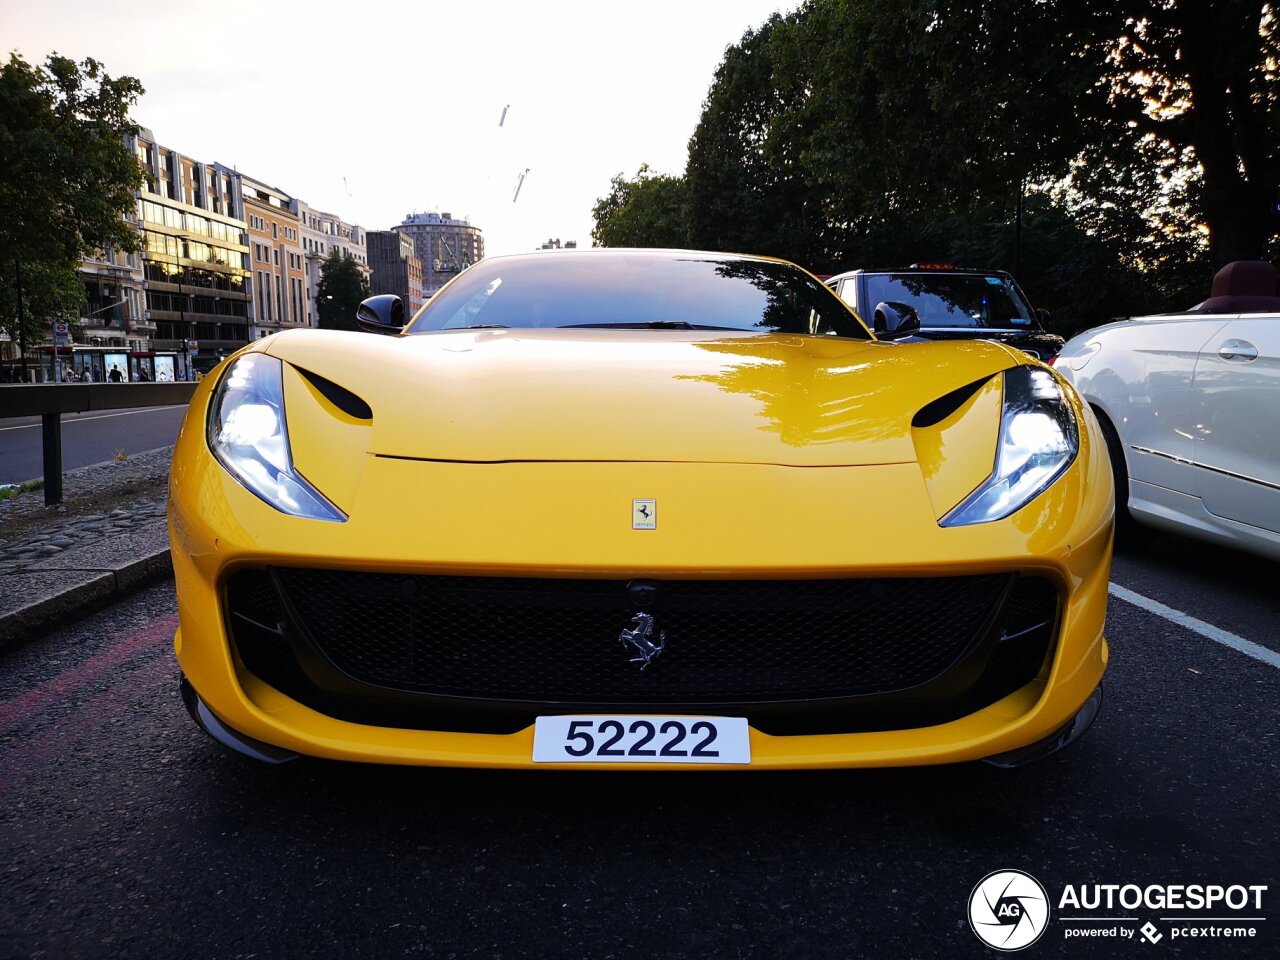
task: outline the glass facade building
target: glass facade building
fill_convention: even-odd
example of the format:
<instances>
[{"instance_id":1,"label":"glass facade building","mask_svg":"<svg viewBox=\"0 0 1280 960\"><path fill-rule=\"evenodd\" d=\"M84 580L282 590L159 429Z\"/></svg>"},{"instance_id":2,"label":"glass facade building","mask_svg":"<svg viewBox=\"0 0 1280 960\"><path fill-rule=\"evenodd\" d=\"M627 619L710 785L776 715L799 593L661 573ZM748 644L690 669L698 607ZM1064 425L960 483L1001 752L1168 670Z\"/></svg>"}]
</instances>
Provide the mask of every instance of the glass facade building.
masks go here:
<instances>
[{"instance_id":1,"label":"glass facade building","mask_svg":"<svg viewBox=\"0 0 1280 960\"><path fill-rule=\"evenodd\" d=\"M149 131L143 130L134 149L147 177L138 202L138 218L143 234L142 270L145 282L146 318L154 324L155 353L188 353L192 340L198 344L195 366L205 368L249 341L248 243L240 175L219 165L200 163L156 143Z\"/></svg>"}]
</instances>

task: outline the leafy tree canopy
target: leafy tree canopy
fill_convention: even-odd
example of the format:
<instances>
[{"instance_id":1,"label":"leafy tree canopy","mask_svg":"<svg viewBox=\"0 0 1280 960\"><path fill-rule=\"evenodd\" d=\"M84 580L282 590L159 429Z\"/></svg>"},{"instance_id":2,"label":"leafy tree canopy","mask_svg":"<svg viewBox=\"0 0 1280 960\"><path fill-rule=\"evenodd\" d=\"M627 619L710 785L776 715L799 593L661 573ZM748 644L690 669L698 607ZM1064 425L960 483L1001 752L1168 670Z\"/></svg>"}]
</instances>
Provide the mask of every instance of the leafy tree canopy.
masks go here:
<instances>
[{"instance_id":1,"label":"leafy tree canopy","mask_svg":"<svg viewBox=\"0 0 1280 960\"><path fill-rule=\"evenodd\" d=\"M356 261L345 251L334 246L321 266L320 278L317 288L317 304L318 324L321 329L348 330L359 330L356 320L356 312L360 302L369 296L368 282Z\"/></svg>"},{"instance_id":2,"label":"leafy tree canopy","mask_svg":"<svg viewBox=\"0 0 1280 960\"><path fill-rule=\"evenodd\" d=\"M0 70L0 212L0 326L21 342L43 333L50 316L73 314L85 297L76 275L81 260L97 249L137 250L138 234L123 218L133 214L142 173L125 139L137 129L127 116L143 89L133 77L112 78L93 58L78 62L53 54L43 66L32 66L14 52ZM24 318L23 329L18 329L19 312Z\"/></svg>"},{"instance_id":3,"label":"leafy tree canopy","mask_svg":"<svg viewBox=\"0 0 1280 960\"><path fill-rule=\"evenodd\" d=\"M684 178L658 174L651 171L647 164L642 164L634 179L628 180L620 173L613 178L609 194L599 200L593 209L595 224L591 238L598 247L649 247L684 248L689 246L687 190Z\"/></svg>"},{"instance_id":4,"label":"leafy tree canopy","mask_svg":"<svg viewBox=\"0 0 1280 960\"><path fill-rule=\"evenodd\" d=\"M1276 108L1280 34L1274 4L1257 0L1043 0L810 0L788 16L775 15L725 51L691 142L683 185L690 245L779 255L823 272L944 257L978 266L1014 268L1014 212L1025 195L1020 272L1036 301L1056 300L1070 326L1139 310L1181 308L1205 297L1213 270L1227 261L1276 255L1280 219L1273 211L1280 175L1280 112ZM645 224L631 222L630 235L647 236Z\"/></svg>"}]
</instances>

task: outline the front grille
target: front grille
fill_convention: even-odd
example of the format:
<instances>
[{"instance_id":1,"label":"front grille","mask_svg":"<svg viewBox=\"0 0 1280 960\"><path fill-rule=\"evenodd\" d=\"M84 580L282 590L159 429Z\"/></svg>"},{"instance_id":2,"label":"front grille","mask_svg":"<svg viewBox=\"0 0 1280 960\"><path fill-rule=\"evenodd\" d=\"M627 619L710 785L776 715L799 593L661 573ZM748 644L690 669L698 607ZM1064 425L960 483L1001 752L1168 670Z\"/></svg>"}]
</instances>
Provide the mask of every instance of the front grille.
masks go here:
<instances>
[{"instance_id":1,"label":"front grille","mask_svg":"<svg viewBox=\"0 0 1280 960\"><path fill-rule=\"evenodd\" d=\"M294 612L321 652L342 672L366 684L444 696L536 701L649 702L789 700L880 694L919 686L948 670L984 632L1009 581L1009 576L876 580L725 581L665 581L657 584L650 610L666 637L666 650L642 671L618 637L636 610L625 581L408 576L281 568L277 575Z\"/></svg>"},{"instance_id":2,"label":"front grille","mask_svg":"<svg viewBox=\"0 0 1280 960\"><path fill-rule=\"evenodd\" d=\"M610 710L715 712L743 716L767 733L819 733L921 726L961 717L1027 684L1047 662L1056 629L1058 594L1052 583L1013 574L944 578L765 581L632 581L418 576L288 568L237 571L226 583L226 607L234 648L248 672L304 704L343 720L423 729L514 732L542 713ZM666 637L666 649L642 671L618 636L639 608L653 614Z\"/></svg>"}]
</instances>

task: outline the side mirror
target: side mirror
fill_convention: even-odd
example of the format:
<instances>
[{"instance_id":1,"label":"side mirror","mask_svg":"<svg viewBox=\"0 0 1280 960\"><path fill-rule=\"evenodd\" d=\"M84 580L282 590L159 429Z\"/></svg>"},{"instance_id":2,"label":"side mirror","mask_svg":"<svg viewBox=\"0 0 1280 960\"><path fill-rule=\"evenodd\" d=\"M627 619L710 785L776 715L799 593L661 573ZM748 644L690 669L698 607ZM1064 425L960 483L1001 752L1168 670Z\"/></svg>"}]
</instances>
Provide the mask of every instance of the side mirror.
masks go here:
<instances>
[{"instance_id":1,"label":"side mirror","mask_svg":"<svg viewBox=\"0 0 1280 960\"><path fill-rule=\"evenodd\" d=\"M1033 312L1036 319L1040 326L1047 329L1049 324L1051 315L1049 310L1042 308L1034 308Z\"/></svg>"},{"instance_id":2,"label":"side mirror","mask_svg":"<svg viewBox=\"0 0 1280 960\"><path fill-rule=\"evenodd\" d=\"M898 302L879 302L874 311L873 329L875 333L888 339L895 339L908 336L918 331L921 327L917 311L910 305Z\"/></svg>"},{"instance_id":3,"label":"side mirror","mask_svg":"<svg viewBox=\"0 0 1280 960\"><path fill-rule=\"evenodd\" d=\"M356 322L361 329L370 332L394 335L401 333L406 325L403 301L399 296L388 294L370 297L361 302L356 313Z\"/></svg>"}]
</instances>

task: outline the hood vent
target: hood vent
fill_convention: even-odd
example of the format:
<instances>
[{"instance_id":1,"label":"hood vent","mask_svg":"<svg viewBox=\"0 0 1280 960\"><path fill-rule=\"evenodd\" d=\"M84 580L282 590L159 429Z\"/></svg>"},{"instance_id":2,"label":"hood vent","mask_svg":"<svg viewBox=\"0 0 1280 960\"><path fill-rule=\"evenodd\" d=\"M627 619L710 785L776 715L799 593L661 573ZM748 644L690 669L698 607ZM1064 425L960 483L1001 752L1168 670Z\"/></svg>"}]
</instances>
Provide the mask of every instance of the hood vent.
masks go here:
<instances>
[{"instance_id":1,"label":"hood vent","mask_svg":"<svg viewBox=\"0 0 1280 960\"><path fill-rule=\"evenodd\" d=\"M296 367L299 373L303 376L329 401L349 416L359 420L371 421L373 416L372 410L368 403L354 393L334 382L305 369Z\"/></svg>"},{"instance_id":2,"label":"hood vent","mask_svg":"<svg viewBox=\"0 0 1280 960\"><path fill-rule=\"evenodd\" d=\"M956 389L928 403L914 415L911 426L915 429L922 429L932 427L944 420L957 410L991 379L987 377Z\"/></svg>"}]
</instances>

